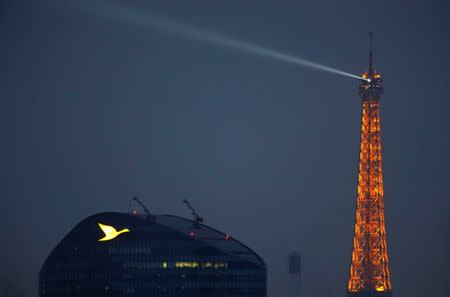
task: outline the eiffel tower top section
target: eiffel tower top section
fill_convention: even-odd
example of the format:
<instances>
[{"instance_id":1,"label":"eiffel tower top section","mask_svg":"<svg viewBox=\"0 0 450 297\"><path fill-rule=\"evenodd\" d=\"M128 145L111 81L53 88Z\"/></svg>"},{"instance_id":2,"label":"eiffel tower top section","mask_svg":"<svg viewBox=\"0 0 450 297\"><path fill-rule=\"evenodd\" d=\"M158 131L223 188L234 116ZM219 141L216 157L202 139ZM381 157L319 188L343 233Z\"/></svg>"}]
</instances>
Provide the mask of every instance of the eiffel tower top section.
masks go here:
<instances>
[{"instance_id":1,"label":"eiffel tower top section","mask_svg":"<svg viewBox=\"0 0 450 297\"><path fill-rule=\"evenodd\" d=\"M347 290L347 297L391 297L392 291L389 268L384 208L384 194L382 160L382 152L380 114L380 98L383 90L381 76L373 67L373 54L371 46L369 57L369 67L361 80L360 93L362 101L361 136L356 210L354 232L352 258L349 280Z\"/></svg>"},{"instance_id":2,"label":"eiffel tower top section","mask_svg":"<svg viewBox=\"0 0 450 297\"><path fill-rule=\"evenodd\" d=\"M369 33L370 39L369 64L368 70L364 73L362 75L363 80L361 80L360 87L360 95L363 101L379 101L383 92L383 90L381 74L374 69L373 62L373 56L372 41L373 33L371 32Z\"/></svg>"}]
</instances>

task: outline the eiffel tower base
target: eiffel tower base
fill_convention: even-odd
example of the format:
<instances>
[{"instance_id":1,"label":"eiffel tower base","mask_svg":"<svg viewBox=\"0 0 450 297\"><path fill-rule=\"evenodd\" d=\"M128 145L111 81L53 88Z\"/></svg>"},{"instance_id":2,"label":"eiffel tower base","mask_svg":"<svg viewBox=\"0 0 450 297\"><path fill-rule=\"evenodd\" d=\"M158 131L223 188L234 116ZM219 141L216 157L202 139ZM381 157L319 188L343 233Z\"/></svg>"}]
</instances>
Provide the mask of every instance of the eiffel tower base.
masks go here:
<instances>
[{"instance_id":1,"label":"eiffel tower base","mask_svg":"<svg viewBox=\"0 0 450 297\"><path fill-rule=\"evenodd\" d=\"M387 292L369 291L360 291L358 292L347 292L346 297L392 297L392 292Z\"/></svg>"}]
</instances>

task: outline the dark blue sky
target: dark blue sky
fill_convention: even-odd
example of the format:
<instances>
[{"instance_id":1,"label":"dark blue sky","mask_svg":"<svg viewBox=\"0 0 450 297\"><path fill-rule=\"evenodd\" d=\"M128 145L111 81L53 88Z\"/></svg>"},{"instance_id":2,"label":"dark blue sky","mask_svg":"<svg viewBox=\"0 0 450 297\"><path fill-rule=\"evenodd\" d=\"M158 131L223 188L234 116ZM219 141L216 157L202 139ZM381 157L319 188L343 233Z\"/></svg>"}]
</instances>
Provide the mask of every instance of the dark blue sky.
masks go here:
<instances>
[{"instance_id":1,"label":"dark blue sky","mask_svg":"<svg viewBox=\"0 0 450 297\"><path fill-rule=\"evenodd\" d=\"M2 0L0 5L2 78L0 82L1 109L5 127L0 148L2 157L0 275L10 275L31 296L37 296L37 276L40 266L53 247L82 218L99 211L128 211L128 200L137 193L153 212L190 216L181 201L188 196L207 223L243 241L266 259L269 270L269 296L286 296L287 253L294 249L301 251L303 258L303 284L305 296L344 296L351 255L356 190L361 103L358 97L358 81L180 38L122 22L86 14L67 5L68 1ZM277 49L353 73L362 73L367 66L367 31L375 31L375 66L384 76L385 95L382 99L382 134L384 159L386 216L392 283L396 296L447 296L450 289L450 208L449 203L450 137L449 54L450 50L449 5L446 1L208 1L134 1L125 2L135 9L163 15L241 39Z\"/></svg>"}]
</instances>

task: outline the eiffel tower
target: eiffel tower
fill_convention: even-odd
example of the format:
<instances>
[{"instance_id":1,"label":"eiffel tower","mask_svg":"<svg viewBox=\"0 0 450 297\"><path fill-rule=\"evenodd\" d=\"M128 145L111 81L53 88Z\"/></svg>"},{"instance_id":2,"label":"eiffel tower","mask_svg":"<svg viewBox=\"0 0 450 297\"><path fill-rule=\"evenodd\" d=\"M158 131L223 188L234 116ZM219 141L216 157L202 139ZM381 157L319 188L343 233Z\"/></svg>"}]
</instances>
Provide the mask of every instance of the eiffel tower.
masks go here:
<instances>
[{"instance_id":1,"label":"eiffel tower","mask_svg":"<svg viewBox=\"0 0 450 297\"><path fill-rule=\"evenodd\" d=\"M363 79L360 84L360 94L362 101L362 113L359 170L358 180L357 201L352 259L347 290L347 297L385 297L392 296L391 284L388 260L384 211L384 196L382 166L382 152L380 132L380 99L383 91L381 74L375 70L373 66L372 33L370 33L370 42L369 65L368 71L362 75Z\"/></svg>"}]
</instances>

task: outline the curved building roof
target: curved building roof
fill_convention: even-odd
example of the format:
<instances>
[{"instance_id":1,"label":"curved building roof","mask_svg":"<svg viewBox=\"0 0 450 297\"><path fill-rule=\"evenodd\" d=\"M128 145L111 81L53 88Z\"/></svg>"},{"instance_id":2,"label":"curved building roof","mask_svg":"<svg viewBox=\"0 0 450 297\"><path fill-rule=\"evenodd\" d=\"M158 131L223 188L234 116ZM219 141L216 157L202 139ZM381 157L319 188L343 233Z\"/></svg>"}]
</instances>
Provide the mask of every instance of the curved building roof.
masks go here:
<instances>
[{"instance_id":1,"label":"curved building roof","mask_svg":"<svg viewBox=\"0 0 450 297\"><path fill-rule=\"evenodd\" d=\"M187 219L172 215L155 215L153 222L147 215L112 212L104 212L92 215L83 220L73 228L56 247L52 253L61 246L67 246L66 244L72 242L84 242L88 241L96 242L105 237L105 232L99 227L99 223L105 225L114 227L118 232L125 229L129 230L120 234L112 240L116 242L126 243L124 241L139 241L146 240L150 241L154 238L160 240L172 240L176 241L191 240L199 241L205 245L224 254L238 258L241 261L249 262L260 267L266 267L264 260L251 249L239 241L227 234L203 224L196 224L192 221ZM108 247L108 241L98 242Z\"/></svg>"}]
</instances>

